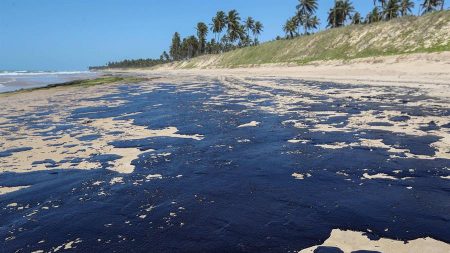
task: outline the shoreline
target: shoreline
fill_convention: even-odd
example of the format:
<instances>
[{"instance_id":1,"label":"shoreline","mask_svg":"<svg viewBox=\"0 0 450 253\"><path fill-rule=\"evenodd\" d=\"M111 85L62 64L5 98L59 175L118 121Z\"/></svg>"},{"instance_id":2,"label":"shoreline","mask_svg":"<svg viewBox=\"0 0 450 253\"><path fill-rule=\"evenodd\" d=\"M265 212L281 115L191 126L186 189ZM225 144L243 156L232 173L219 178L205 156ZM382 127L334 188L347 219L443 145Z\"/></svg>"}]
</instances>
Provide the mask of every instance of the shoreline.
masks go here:
<instances>
[{"instance_id":1,"label":"shoreline","mask_svg":"<svg viewBox=\"0 0 450 253\"><path fill-rule=\"evenodd\" d=\"M64 83L79 80L84 80L97 78L101 76L101 73L87 72L89 71L83 72L78 72L14 72L6 72L0 73L0 93L12 92L24 89L28 89L39 88L54 84Z\"/></svg>"},{"instance_id":2,"label":"shoreline","mask_svg":"<svg viewBox=\"0 0 450 253\"><path fill-rule=\"evenodd\" d=\"M124 82L143 81L147 79L143 78L140 78L127 76L106 74L99 73L99 77L93 78L79 79L71 81L66 82L49 84L41 87L24 88L17 90L12 91L0 92L0 96L7 96L42 90L46 90L54 88L63 88L68 87L101 85L115 83L120 82Z\"/></svg>"}]
</instances>

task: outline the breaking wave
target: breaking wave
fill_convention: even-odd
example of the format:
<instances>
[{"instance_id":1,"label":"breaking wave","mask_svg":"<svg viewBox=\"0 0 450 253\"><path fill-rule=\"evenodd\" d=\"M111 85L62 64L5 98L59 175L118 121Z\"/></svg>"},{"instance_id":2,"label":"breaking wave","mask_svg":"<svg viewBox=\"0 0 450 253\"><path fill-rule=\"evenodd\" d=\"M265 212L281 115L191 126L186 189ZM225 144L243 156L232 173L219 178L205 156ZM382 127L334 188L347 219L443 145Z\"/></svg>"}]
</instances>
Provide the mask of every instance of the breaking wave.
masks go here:
<instances>
[{"instance_id":1,"label":"breaking wave","mask_svg":"<svg viewBox=\"0 0 450 253\"><path fill-rule=\"evenodd\" d=\"M32 76L39 75L68 75L79 74L83 74L92 73L89 71L0 71L0 76L21 76L34 75Z\"/></svg>"}]
</instances>

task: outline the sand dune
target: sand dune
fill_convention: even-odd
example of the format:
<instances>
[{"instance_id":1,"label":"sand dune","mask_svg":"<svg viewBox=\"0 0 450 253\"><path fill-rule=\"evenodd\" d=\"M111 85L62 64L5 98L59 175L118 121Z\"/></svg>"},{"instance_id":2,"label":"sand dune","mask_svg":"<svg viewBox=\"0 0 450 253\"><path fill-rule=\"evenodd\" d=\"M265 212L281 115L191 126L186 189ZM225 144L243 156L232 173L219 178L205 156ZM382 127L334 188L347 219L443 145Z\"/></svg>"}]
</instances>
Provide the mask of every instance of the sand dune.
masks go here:
<instances>
[{"instance_id":1,"label":"sand dune","mask_svg":"<svg viewBox=\"0 0 450 253\"><path fill-rule=\"evenodd\" d=\"M164 66L150 70L151 69L131 70L113 70L113 72L124 72L139 73L155 75L187 75L222 76L257 77L284 77L297 78L305 80L330 81L339 83L362 84L377 86L395 86L415 88L427 91L428 94L439 97L450 97L450 52L444 52L427 54L425 53L391 56L363 58L346 61L321 61L302 66L273 64L274 65L263 65L255 67L224 69L220 68L204 69L175 69L170 66Z\"/></svg>"}]
</instances>

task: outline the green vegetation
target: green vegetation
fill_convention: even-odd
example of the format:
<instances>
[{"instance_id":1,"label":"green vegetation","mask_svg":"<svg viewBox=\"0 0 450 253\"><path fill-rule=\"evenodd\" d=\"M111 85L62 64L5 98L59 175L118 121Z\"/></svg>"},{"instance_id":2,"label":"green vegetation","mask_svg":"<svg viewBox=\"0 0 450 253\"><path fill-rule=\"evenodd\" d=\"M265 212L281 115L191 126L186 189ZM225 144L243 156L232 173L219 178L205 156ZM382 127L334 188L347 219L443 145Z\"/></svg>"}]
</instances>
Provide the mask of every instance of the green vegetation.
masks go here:
<instances>
[{"instance_id":1,"label":"green vegetation","mask_svg":"<svg viewBox=\"0 0 450 253\"><path fill-rule=\"evenodd\" d=\"M328 12L327 25L328 30L315 34L321 22L315 14L319 7L318 0L298 0L295 14L287 20L283 27L285 37L277 36L276 42L269 42L259 46L258 37L263 30L263 24L251 17L246 18L243 22L238 11L232 10L227 13L219 10L212 19L209 29L207 23L199 22L196 26L196 36L192 35L182 39L178 32L174 33L170 47L169 55L165 50L159 59L126 60L118 62L111 62L104 66L90 68L94 69L117 68L136 68L151 67L173 61L175 66L190 67L200 67L215 66L228 67L244 65L271 63L303 63L318 60L349 59L361 57L418 52L432 52L448 50L448 12L443 12L445 0L416 0L421 14L425 15L423 19L417 18L412 18L412 10L416 4L414 0L373 0L374 7L365 17L355 10L351 0L334 0L334 4ZM213 38L208 39L209 30L214 34ZM428 14L441 10L440 14ZM434 31L439 32L435 37ZM386 21L393 21L387 25Z\"/></svg>"},{"instance_id":2,"label":"green vegetation","mask_svg":"<svg viewBox=\"0 0 450 253\"><path fill-rule=\"evenodd\" d=\"M218 11L211 21L210 28L203 22L199 22L196 27L197 36L192 35L187 37L182 40L179 33L175 31L170 48L170 59L174 61L190 59L191 58L206 54L216 54L225 52L240 48L257 45L259 44L258 37L263 30L263 26L261 22L255 21L253 17L249 17L242 22L240 15L237 10L232 10L227 13L223 11ZM207 39L209 30L215 35L208 41ZM222 31L226 31L226 32L222 37Z\"/></svg>"},{"instance_id":3,"label":"green vegetation","mask_svg":"<svg viewBox=\"0 0 450 253\"><path fill-rule=\"evenodd\" d=\"M427 14L419 17L409 16L402 17L391 20L367 24L350 25L326 30L315 34L288 39L280 40L264 43L258 46L239 49L219 55L208 55L199 57L186 61L172 63L173 67L184 68L230 67L248 66L263 64L276 64L291 63L302 64L322 60L347 60L357 58L412 53L450 51L450 11L441 11Z\"/></svg>"},{"instance_id":4,"label":"green vegetation","mask_svg":"<svg viewBox=\"0 0 450 253\"><path fill-rule=\"evenodd\" d=\"M110 62L108 63L104 66L92 66L88 68L91 70L98 70L114 68L146 68L170 62L168 54L164 51L160 59L144 59L130 60L126 60L115 62Z\"/></svg>"},{"instance_id":5,"label":"green vegetation","mask_svg":"<svg viewBox=\"0 0 450 253\"><path fill-rule=\"evenodd\" d=\"M5 96L14 94L34 91L39 90L43 90L60 87L88 87L98 85L102 85L116 83L134 83L142 81L147 80L146 78L142 78L123 76L105 76L93 79L80 80L76 80L68 82L60 83L56 84L52 84L42 87L28 89L24 89L16 91L1 93L0 95Z\"/></svg>"},{"instance_id":6,"label":"green vegetation","mask_svg":"<svg viewBox=\"0 0 450 253\"><path fill-rule=\"evenodd\" d=\"M130 83L137 82L145 80L146 79L134 77L118 76L105 76L97 78L93 79L81 80L76 80L68 82L57 84L53 84L40 88L35 88L37 89L41 89L58 87L77 86L81 86L86 87L91 86L108 84L121 82L125 82Z\"/></svg>"},{"instance_id":7,"label":"green vegetation","mask_svg":"<svg viewBox=\"0 0 450 253\"><path fill-rule=\"evenodd\" d=\"M207 54L216 54L225 52L240 48L259 45L258 37L264 29L263 25L260 21L256 21L253 17L248 17L243 23L237 10L230 10L227 14L223 11L218 11L212 20L209 28L206 23L202 22L197 23L196 28L196 36L192 35L182 39L178 32L174 33L170 47L169 54L165 51L161 55L160 59L148 59L126 60L115 62L110 62L103 66L93 66L88 69L97 70L116 68L140 68L151 67L173 61L185 60ZM215 36L208 41L209 30ZM226 33L222 35L222 31L226 31Z\"/></svg>"}]
</instances>

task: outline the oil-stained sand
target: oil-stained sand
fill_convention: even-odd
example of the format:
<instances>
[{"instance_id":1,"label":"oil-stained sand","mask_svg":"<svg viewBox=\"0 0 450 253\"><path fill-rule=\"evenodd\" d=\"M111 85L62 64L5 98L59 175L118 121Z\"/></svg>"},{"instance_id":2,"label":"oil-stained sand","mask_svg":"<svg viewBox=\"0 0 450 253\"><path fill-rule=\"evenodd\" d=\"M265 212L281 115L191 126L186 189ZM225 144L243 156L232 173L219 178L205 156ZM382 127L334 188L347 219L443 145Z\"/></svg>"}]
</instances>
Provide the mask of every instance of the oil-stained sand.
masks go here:
<instances>
[{"instance_id":1,"label":"oil-stained sand","mask_svg":"<svg viewBox=\"0 0 450 253\"><path fill-rule=\"evenodd\" d=\"M9 192L0 196L2 247L8 252L21 251L50 251L74 249L78 251L147 251L193 252L197 251L290 252L331 246L347 250L373 250L377 247L380 252L404 252L411 248L425 250L431 246L438 252L448 252L450 235L448 231L450 217L449 168L450 103L447 98L431 96L419 88L337 84L288 78L211 76L174 76L153 80L104 86L58 88L0 97L0 168L0 186ZM338 239L351 236L351 242Z\"/></svg>"}]
</instances>

